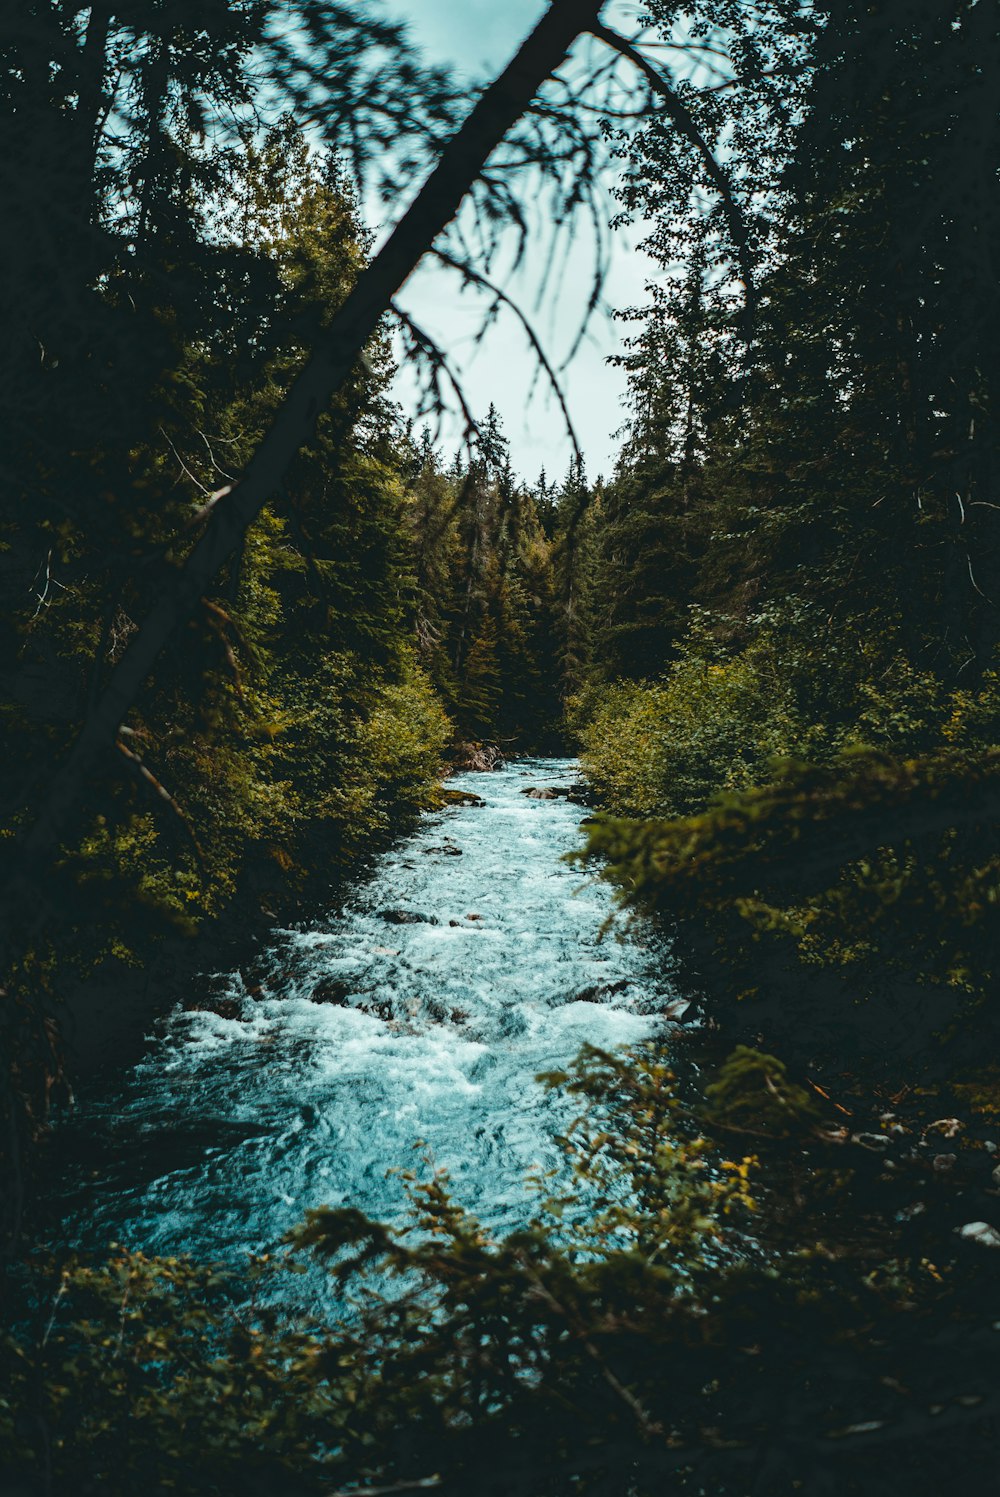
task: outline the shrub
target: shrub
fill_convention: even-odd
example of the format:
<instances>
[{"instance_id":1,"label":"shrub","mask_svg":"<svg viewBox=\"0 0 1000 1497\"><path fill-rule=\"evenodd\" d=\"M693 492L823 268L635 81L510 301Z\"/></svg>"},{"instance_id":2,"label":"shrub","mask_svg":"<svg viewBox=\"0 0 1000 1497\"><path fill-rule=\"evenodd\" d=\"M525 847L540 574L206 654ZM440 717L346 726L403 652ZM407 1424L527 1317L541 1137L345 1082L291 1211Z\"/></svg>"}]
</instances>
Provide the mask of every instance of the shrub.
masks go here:
<instances>
[{"instance_id":1,"label":"shrub","mask_svg":"<svg viewBox=\"0 0 1000 1497\"><path fill-rule=\"evenodd\" d=\"M584 767L603 805L621 814L637 816L681 815L702 807L717 791L746 789L765 781L774 758L828 756L841 740L840 723L827 724L820 708L820 678L836 666L803 633L789 650L793 630L763 624L756 640L740 653L727 654L695 626L680 657L660 682L618 682L603 690L594 688L574 705L574 719L582 746Z\"/></svg>"}]
</instances>

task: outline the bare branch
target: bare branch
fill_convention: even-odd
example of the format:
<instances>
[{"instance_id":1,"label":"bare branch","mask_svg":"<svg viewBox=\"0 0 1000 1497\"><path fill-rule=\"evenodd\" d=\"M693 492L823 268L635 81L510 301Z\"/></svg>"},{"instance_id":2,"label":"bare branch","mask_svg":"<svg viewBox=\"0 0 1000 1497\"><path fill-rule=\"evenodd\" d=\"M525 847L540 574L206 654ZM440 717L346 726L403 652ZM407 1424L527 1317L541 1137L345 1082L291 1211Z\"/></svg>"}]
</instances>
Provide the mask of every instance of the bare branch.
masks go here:
<instances>
[{"instance_id":1,"label":"bare branch","mask_svg":"<svg viewBox=\"0 0 1000 1497\"><path fill-rule=\"evenodd\" d=\"M467 402L461 383L449 364L447 357L435 340L413 321L409 315L394 300L391 304L391 311L410 334L416 346L429 360L435 385L435 400L439 409L444 407L444 399L440 392L439 376L443 374L449 382L460 405L465 421L465 436L468 441L472 434L479 434L479 426Z\"/></svg>"},{"instance_id":2,"label":"bare branch","mask_svg":"<svg viewBox=\"0 0 1000 1497\"><path fill-rule=\"evenodd\" d=\"M488 278L475 270L470 264L458 261L444 250L434 249L435 257L461 274L466 282L476 285L489 292L498 303L508 308L518 320L547 378L559 404L576 460L582 462L583 458L570 413L561 386L534 328L519 306L499 287Z\"/></svg>"},{"instance_id":3,"label":"bare branch","mask_svg":"<svg viewBox=\"0 0 1000 1497\"><path fill-rule=\"evenodd\" d=\"M159 429L171 450L185 476L193 483L207 496L211 494L209 488L190 470L170 437L162 425Z\"/></svg>"},{"instance_id":4,"label":"bare branch","mask_svg":"<svg viewBox=\"0 0 1000 1497\"><path fill-rule=\"evenodd\" d=\"M180 823L196 855L199 865L204 866L204 855L191 821L172 795L149 769L141 758L118 739L115 746L133 774L140 782L150 789L158 801L168 807Z\"/></svg>"}]
</instances>

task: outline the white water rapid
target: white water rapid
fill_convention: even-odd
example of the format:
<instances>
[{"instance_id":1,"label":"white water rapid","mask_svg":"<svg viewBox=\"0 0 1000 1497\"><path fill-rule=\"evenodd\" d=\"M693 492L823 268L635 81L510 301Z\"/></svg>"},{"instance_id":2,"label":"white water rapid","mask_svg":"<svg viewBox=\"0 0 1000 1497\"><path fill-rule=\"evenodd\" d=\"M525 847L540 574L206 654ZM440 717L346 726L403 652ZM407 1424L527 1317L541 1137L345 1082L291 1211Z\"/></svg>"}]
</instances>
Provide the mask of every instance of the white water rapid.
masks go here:
<instances>
[{"instance_id":1,"label":"white water rapid","mask_svg":"<svg viewBox=\"0 0 1000 1497\"><path fill-rule=\"evenodd\" d=\"M496 1227L523 1222L532 1204L523 1182L531 1166L549 1167L566 1104L535 1082L536 1073L569 1062L585 1041L608 1048L635 1043L653 1034L671 997L662 949L640 932L600 934L612 906L611 891L561 860L581 842L581 807L566 799L532 799L527 787L569 787L577 771L572 760L528 760L498 772L460 775L449 784L486 802L427 815L409 841L384 855L342 912L300 930L275 932L259 987L249 993L239 973L225 979L231 1017L179 1008L120 1088L71 1125L101 1135L102 1169L70 1191L69 1236L97 1251L113 1240L150 1253L182 1254L239 1264L248 1252L271 1251L311 1205L345 1203L383 1217L400 1215L403 1187L390 1170L420 1163L413 1142L422 1138L436 1163L450 1169L459 1199Z\"/></svg>"}]
</instances>

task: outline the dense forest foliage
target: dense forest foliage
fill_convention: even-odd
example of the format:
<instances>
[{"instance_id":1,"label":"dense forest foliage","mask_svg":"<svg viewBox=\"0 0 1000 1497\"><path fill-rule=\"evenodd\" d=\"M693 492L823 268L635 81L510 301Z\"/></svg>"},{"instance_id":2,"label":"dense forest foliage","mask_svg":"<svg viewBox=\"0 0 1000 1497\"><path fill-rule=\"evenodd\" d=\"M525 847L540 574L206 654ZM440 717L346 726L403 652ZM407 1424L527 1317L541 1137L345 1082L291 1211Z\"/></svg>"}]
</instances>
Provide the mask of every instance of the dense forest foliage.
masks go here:
<instances>
[{"instance_id":1,"label":"dense forest foliage","mask_svg":"<svg viewBox=\"0 0 1000 1497\"><path fill-rule=\"evenodd\" d=\"M438 776L471 742L512 752L578 747L595 805L580 858L673 935L673 961L704 1022L673 1055L592 1053L546 1083L579 1100L584 1122L563 1141L569 1173L525 1231L498 1240L459 1206L442 1175L412 1180L413 1231L337 1211L312 1213L291 1253L319 1253L345 1288L375 1270L400 1276L400 1297L361 1296L355 1319L321 1331L233 1301L215 1269L132 1254L69 1269L36 1251L11 1269L23 1309L0 1353L0 1442L34 1491L466 1491L506 1493L924 1493L996 1472L998 1397L1000 822L1000 16L991 0L686 5L649 0L649 52L688 58L640 124L609 117L621 216L643 222L659 272L647 306L621 311L632 407L616 472L593 485L577 460L561 480L519 478L493 408L453 455L392 406L390 332L380 331L194 616L173 637L41 880L15 860L43 787L168 573L196 540L369 256L347 136L319 147L300 121L318 85L262 5L165 6L132 0L127 8L30 5L2 77L6 200L18 234L4 233L2 418L10 439L0 480L5 887L18 939L3 988L5 1236L23 1260L25 1190L67 1063L59 1007L80 986L127 983L166 949L300 913L442 793ZM391 30L305 4L296 12L312 47L352 73L343 117L371 108L382 57L430 140L453 120L447 91ZM264 128L254 113L254 67L286 86L289 109ZM231 99L232 130L206 137L205 117ZM375 143L393 138L388 106Z\"/></svg>"}]
</instances>

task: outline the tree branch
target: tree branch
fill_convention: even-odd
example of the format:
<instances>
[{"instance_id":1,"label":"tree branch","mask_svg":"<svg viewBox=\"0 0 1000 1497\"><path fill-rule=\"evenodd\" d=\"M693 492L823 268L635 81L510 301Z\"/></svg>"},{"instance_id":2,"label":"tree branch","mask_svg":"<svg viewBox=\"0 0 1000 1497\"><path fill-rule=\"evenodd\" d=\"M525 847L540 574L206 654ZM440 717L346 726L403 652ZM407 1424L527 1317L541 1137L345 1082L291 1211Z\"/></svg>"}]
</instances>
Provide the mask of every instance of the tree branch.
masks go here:
<instances>
[{"instance_id":1,"label":"tree branch","mask_svg":"<svg viewBox=\"0 0 1000 1497\"><path fill-rule=\"evenodd\" d=\"M37 820L23 838L19 851L29 867L49 855L67 829L93 766L113 747L120 725L138 697L159 656L179 626L194 613L211 582L267 501L277 491L294 456L310 437L323 411L349 374L394 297L456 213L503 137L525 112L539 87L561 62L577 36L597 24L604 0L555 0L502 74L488 87L443 150L427 181L380 251L363 271L293 386L238 483L214 505L205 531L144 619L83 726L73 748L54 777ZM12 928L8 922L5 945L11 944Z\"/></svg>"},{"instance_id":2,"label":"tree branch","mask_svg":"<svg viewBox=\"0 0 1000 1497\"><path fill-rule=\"evenodd\" d=\"M668 115L684 137L697 151L713 184L721 197L729 229L736 249L744 291L743 337L748 348L751 343L756 312L755 288L747 227L726 175L700 130L692 114L664 77L624 37L598 22L590 27L591 34L615 50L641 71L650 87L662 100Z\"/></svg>"},{"instance_id":3,"label":"tree branch","mask_svg":"<svg viewBox=\"0 0 1000 1497\"><path fill-rule=\"evenodd\" d=\"M434 255L444 264L458 271L467 281L489 292L497 303L507 307L518 320L542 369L546 375L560 407L577 463L583 463L583 457L569 410L561 386L541 343L530 321L514 301L504 291L488 278L475 270L471 265L461 262L442 249L434 249Z\"/></svg>"}]
</instances>

